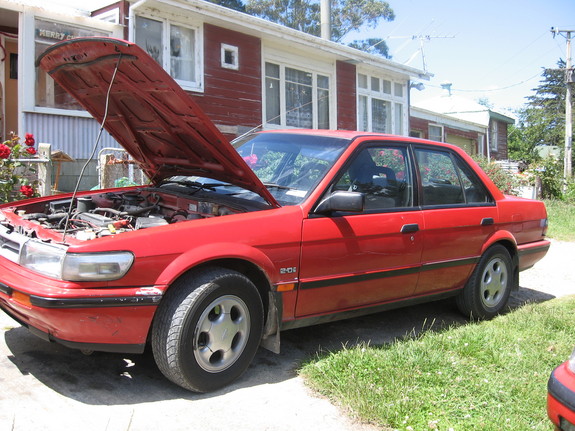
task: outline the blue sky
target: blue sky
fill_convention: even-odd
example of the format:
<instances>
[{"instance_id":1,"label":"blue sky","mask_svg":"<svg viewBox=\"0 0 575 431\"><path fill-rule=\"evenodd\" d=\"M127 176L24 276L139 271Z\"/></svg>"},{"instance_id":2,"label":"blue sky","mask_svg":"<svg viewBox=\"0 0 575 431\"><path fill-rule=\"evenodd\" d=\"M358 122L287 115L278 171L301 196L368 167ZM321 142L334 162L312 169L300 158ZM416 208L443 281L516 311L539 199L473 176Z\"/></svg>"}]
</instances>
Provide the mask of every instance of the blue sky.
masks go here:
<instances>
[{"instance_id":1,"label":"blue sky","mask_svg":"<svg viewBox=\"0 0 575 431\"><path fill-rule=\"evenodd\" d=\"M433 97L441 93L440 83L451 82L453 93L473 99L486 98L497 108L520 108L526 101L525 97L533 94L532 89L538 86L543 68L556 67L559 58L566 59L566 39L560 36L553 38L551 27L574 30L573 38L575 38L575 0L486 0L480 1L454 0L387 0L397 16L393 22L382 22L374 29L367 29L358 34L349 35L350 40L367 37L378 37L385 38L390 48L392 60L410 65L419 68L423 68L419 39L412 40L412 36L431 36L423 44L426 69L435 76L429 81L424 81L425 91L412 90L412 102ZM575 40L572 43L572 56L575 65Z\"/></svg>"}]
</instances>

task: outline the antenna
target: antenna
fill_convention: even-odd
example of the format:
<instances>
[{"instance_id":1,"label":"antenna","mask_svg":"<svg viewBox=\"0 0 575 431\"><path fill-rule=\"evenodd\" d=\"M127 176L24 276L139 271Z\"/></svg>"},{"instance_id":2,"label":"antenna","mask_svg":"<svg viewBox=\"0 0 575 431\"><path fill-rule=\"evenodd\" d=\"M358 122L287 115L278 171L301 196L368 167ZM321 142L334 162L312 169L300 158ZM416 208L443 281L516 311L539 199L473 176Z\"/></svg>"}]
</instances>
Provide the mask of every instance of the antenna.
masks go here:
<instances>
[{"instance_id":1,"label":"antenna","mask_svg":"<svg viewBox=\"0 0 575 431\"><path fill-rule=\"evenodd\" d=\"M420 46L419 52L421 53L422 59L422 67L424 72L427 72L427 67L425 59L424 46L424 41L431 41L431 39L438 39L455 38L455 36L441 36L419 35L413 35L411 40L419 40ZM414 59L417 54L417 50L408 61L403 64L407 64Z\"/></svg>"},{"instance_id":2,"label":"antenna","mask_svg":"<svg viewBox=\"0 0 575 431\"><path fill-rule=\"evenodd\" d=\"M391 36L384 39L384 40L395 39L404 39L419 40L420 46L419 50L413 53L408 60L404 62L405 65L409 64L417 55L419 53L421 53L422 59L422 67L424 72L427 72L427 67L425 59L424 44L425 41L431 41L431 39L445 39L449 38L453 39L456 36L437 36L425 35L419 34L421 35L403 36Z\"/></svg>"}]
</instances>

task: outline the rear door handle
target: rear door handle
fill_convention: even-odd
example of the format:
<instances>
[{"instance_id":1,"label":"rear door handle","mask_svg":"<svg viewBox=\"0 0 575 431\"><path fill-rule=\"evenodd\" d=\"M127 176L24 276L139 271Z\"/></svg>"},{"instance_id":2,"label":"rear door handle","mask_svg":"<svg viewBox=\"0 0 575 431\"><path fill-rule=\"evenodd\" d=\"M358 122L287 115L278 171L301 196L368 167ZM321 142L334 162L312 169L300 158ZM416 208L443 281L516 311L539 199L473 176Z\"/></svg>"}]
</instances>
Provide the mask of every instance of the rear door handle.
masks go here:
<instances>
[{"instance_id":1,"label":"rear door handle","mask_svg":"<svg viewBox=\"0 0 575 431\"><path fill-rule=\"evenodd\" d=\"M415 223L416 224L409 224L403 225L400 232L403 233L413 233L419 231L419 225Z\"/></svg>"},{"instance_id":2,"label":"rear door handle","mask_svg":"<svg viewBox=\"0 0 575 431\"><path fill-rule=\"evenodd\" d=\"M494 224L494 219L490 217L486 218L483 218L481 221L481 226L489 226Z\"/></svg>"}]
</instances>

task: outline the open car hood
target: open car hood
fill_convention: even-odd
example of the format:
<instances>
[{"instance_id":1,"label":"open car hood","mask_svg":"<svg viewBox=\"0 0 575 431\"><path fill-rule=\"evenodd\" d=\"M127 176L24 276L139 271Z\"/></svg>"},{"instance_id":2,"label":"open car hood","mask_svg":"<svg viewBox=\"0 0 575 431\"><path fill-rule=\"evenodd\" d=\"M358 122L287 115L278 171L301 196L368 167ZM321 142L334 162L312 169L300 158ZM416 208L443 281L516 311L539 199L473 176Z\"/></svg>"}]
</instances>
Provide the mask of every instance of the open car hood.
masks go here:
<instances>
[{"instance_id":1,"label":"open car hood","mask_svg":"<svg viewBox=\"0 0 575 431\"><path fill-rule=\"evenodd\" d=\"M134 43L110 38L77 38L53 45L38 58L37 64L51 76L58 84L75 98L100 124L105 120L104 127L131 155L155 185L169 176L182 175L207 177L236 185L259 194L272 206L280 206L229 142L193 100L174 80L169 74L142 49Z\"/></svg>"}]
</instances>

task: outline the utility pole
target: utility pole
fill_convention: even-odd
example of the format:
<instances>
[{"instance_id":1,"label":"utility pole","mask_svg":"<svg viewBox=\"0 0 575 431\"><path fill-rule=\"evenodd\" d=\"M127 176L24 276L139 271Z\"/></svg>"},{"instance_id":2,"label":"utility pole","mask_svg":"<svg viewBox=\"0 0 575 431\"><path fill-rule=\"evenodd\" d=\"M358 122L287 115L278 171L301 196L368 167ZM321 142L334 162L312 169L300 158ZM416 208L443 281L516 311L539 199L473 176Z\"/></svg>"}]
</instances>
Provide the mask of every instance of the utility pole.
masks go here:
<instances>
[{"instance_id":1,"label":"utility pole","mask_svg":"<svg viewBox=\"0 0 575 431\"><path fill-rule=\"evenodd\" d=\"M565 113L565 139L564 162L564 187L566 187L567 182L572 176L572 101L571 88L574 81L571 53L571 43L572 33L575 33L575 30L565 30L553 27L552 26L551 31L554 37L559 34L564 36L566 39L567 52L566 57L566 65L565 76L566 90Z\"/></svg>"}]
</instances>

